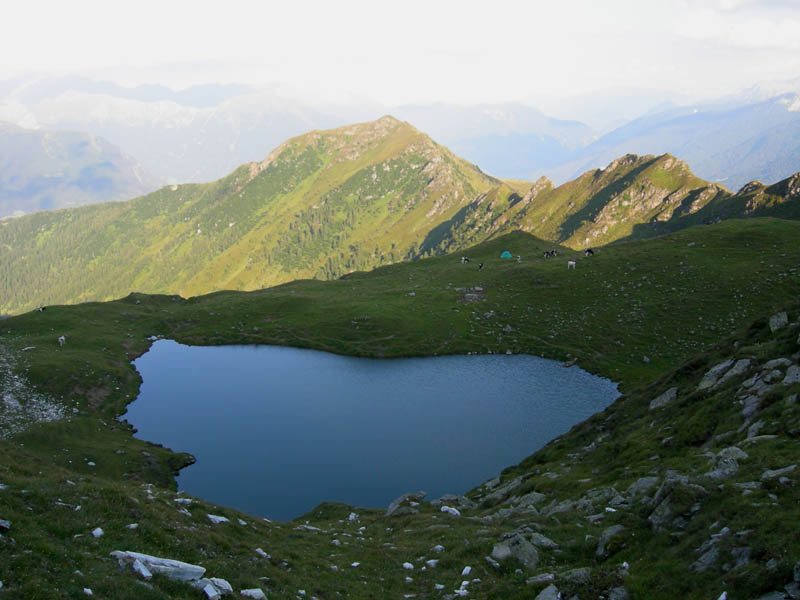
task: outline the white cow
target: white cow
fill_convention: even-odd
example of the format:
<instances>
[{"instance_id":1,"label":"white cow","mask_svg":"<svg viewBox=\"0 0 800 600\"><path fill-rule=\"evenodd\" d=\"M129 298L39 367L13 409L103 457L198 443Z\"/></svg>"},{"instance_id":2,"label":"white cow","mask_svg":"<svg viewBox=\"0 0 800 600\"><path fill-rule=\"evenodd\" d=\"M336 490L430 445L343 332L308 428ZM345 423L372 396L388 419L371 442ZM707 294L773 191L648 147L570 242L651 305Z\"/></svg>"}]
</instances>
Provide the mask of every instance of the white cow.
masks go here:
<instances>
[{"instance_id":1,"label":"white cow","mask_svg":"<svg viewBox=\"0 0 800 600\"><path fill-rule=\"evenodd\" d=\"M569 270L570 268L575 269L576 267L576 261L574 260L569 260L567 263Z\"/></svg>"},{"instance_id":2,"label":"white cow","mask_svg":"<svg viewBox=\"0 0 800 600\"><path fill-rule=\"evenodd\" d=\"M62 346L65 344L66 338L64 335L57 337L59 345Z\"/></svg>"}]
</instances>

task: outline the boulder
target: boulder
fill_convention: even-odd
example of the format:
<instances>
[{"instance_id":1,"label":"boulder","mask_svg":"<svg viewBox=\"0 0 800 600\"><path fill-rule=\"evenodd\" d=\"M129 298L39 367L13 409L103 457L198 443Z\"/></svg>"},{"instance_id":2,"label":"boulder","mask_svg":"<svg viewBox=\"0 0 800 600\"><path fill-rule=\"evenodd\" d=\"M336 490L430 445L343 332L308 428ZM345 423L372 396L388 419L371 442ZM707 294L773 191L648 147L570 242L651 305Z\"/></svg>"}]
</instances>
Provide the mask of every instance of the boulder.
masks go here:
<instances>
[{"instance_id":1,"label":"boulder","mask_svg":"<svg viewBox=\"0 0 800 600\"><path fill-rule=\"evenodd\" d=\"M677 488L681 489L682 495L703 496L707 494L707 490L699 485L689 483L688 476L682 475L672 470L666 472L664 480L655 495L651 503L654 508L648 518L654 531L661 532L670 524L681 525L680 515L675 515L670 502L672 493Z\"/></svg>"},{"instance_id":2,"label":"boulder","mask_svg":"<svg viewBox=\"0 0 800 600\"><path fill-rule=\"evenodd\" d=\"M223 516L220 516L211 514L207 514L207 517L212 523L217 524L222 523L229 522L229 519Z\"/></svg>"},{"instance_id":3,"label":"boulder","mask_svg":"<svg viewBox=\"0 0 800 600\"><path fill-rule=\"evenodd\" d=\"M745 566L749 564L752 551L750 547L740 547L731 549L731 554L732 558L736 561L734 568L740 568Z\"/></svg>"},{"instance_id":4,"label":"boulder","mask_svg":"<svg viewBox=\"0 0 800 600\"><path fill-rule=\"evenodd\" d=\"M535 600L559 600L560 598L559 590L555 585L551 584L543 590L536 596Z\"/></svg>"},{"instance_id":5,"label":"boulder","mask_svg":"<svg viewBox=\"0 0 800 600\"><path fill-rule=\"evenodd\" d=\"M623 525L613 525L604 530L601 536L596 549L596 556L600 558L608 556L609 552L607 547L612 538L617 535L625 529Z\"/></svg>"},{"instance_id":6,"label":"boulder","mask_svg":"<svg viewBox=\"0 0 800 600\"><path fill-rule=\"evenodd\" d=\"M698 385L698 390L700 390L712 387L723 373L735 363L733 358L713 366L703 377Z\"/></svg>"},{"instance_id":7,"label":"boulder","mask_svg":"<svg viewBox=\"0 0 800 600\"><path fill-rule=\"evenodd\" d=\"M404 503L413 501L416 502L420 502L426 497L427 493L423 491L417 491L419 492L406 493L392 501L387 509L386 516L393 516Z\"/></svg>"},{"instance_id":8,"label":"boulder","mask_svg":"<svg viewBox=\"0 0 800 600\"><path fill-rule=\"evenodd\" d=\"M193 581L201 578L205 572L206 569L200 566L187 563L180 561L152 556L136 552L126 551L115 551L110 554L117 559L121 566L126 565L132 565L137 560L146 567L149 572L163 575L170 579L180 581Z\"/></svg>"},{"instance_id":9,"label":"boulder","mask_svg":"<svg viewBox=\"0 0 800 600\"><path fill-rule=\"evenodd\" d=\"M677 398L678 387L672 387L650 402L649 408L652 410L663 407L671 402Z\"/></svg>"},{"instance_id":10,"label":"boulder","mask_svg":"<svg viewBox=\"0 0 800 600\"><path fill-rule=\"evenodd\" d=\"M559 578L564 581L573 584L585 584L591 581L591 568L586 567L568 570L559 574Z\"/></svg>"},{"instance_id":11,"label":"boulder","mask_svg":"<svg viewBox=\"0 0 800 600\"><path fill-rule=\"evenodd\" d=\"M661 481L657 477L643 477L631 484L627 489L625 493L628 497L630 502L634 502L639 496L644 496Z\"/></svg>"},{"instance_id":12,"label":"boulder","mask_svg":"<svg viewBox=\"0 0 800 600\"><path fill-rule=\"evenodd\" d=\"M793 463L793 465L788 466L781 469L769 470L764 471L761 476L760 479L762 482L772 480L786 475L792 472L796 469L797 465Z\"/></svg>"},{"instance_id":13,"label":"boulder","mask_svg":"<svg viewBox=\"0 0 800 600\"><path fill-rule=\"evenodd\" d=\"M784 327L788 324L788 314L784 311L774 315L769 318L769 327L771 332L774 333Z\"/></svg>"},{"instance_id":14,"label":"boulder","mask_svg":"<svg viewBox=\"0 0 800 600\"><path fill-rule=\"evenodd\" d=\"M135 559L132 565L133 571L146 580L150 580L152 578L152 574L148 568L138 559Z\"/></svg>"},{"instance_id":15,"label":"boulder","mask_svg":"<svg viewBox=\"0 0 800 600\"><path fill-rule=\"evenodd\" d=\"M742 359L737 361L734 365L721 376L714 386L716 387L721 385L732 378L746 373L750 367L752 361L749 359Z\"/></svg>"},{"instance_id":16,"label":"boulder","mask_svg":"<svg viewBox=\"0 0 800 600\"><path fill-rule=\"evenodd\" d=\"M794 365L788 368L785 377L781 383L784 385L788 385L796 383L800 383L800 366Z\"/></svg>"},{"instance_id":17,"label":"boulder","mask_svg":"<svg viewBox=\"0 0 800 600\"><path fill-rule=\"evenodd\" d=\"M505 499L513 490L521 485L522 481L522 477L518 477L502 485L492 492L483 498L482 503L490 505L496 503Z\"/></svg>"},{"instance_id":18,"label":"boulder","mask_svg":"<svg viewBox=\"0 0 800 600\"><path fill-rule=\"evenodd\" d=\"M713 546L708 550L696 561L689 566L689 569L697 573L702 573L714 566L718 559L719 555L719 549L715 546Z\"/></svg>"},{"instance_id":19,"label":"boulder","mask_svg":"<svg viewBox=\"0 0 800 600\"><path fill-rule=\"evenodd\" d=\"M549 538L539 533L534 532L530 534L530 540L533 545L540 548L549 549L558 549L559 545Z\"/></svg>"},{"instance_id":20,"label":"boulder","mask_svg":"<svg viewBox=\"0 0 800 600\"><path fill-rule=\"evenodd\" d=\"M252 588L250 589L246 589L240 590L240 594L244 597L253 599L254 600L267 600L267 598L263 591L259 588Z\"/></svg>"},{"instance_id":21,"label":"boulder","mask_svg":"<svg viewBox=\"0 0 800 600\"><path fill-rule=\"evenodd\" d=\"M438 499L431 501L431 505L438 506L444 504L456 504L458 508L465 509L475 508L476 503L462 495L450 494L444 494Z\"/></svg>"},{"instance_id":22,"label":"boulder","mask_svg":"<svg viewBox=\"0 0 800 600\"><path fill-rule=\"evenodd\" d=\"M792 361L786 358L780 358L772 359L763 365L762 369L766 371L777 369L784 369L792 365Z\"/></svg>"},{"instance_id":23,"label":"boulder","mask_svg":"<svg viewBox=\"0 0 800 600\"><path fill-rule=\"evenodd\" d=\"M719 480L725 479L730 477L737 473L739 469L739 464L737 459L743 460L748 458L748 454L737 447L733 446L724 449L716 455L714 465L711 470L705 473L705 477L712 479Z\"/></svg>"},{"instance_id":24,"label":"boulder","mask_svg":"<svg viewBox=\"0 0 800 600\"><path fill-rule=\"evenodd\" d=\"M539 503L545 500L547 498L544 494L533 491L518 498L516 502L519 506L534 506Z\"/></svg>"},{"instance_id":25,"label":"boulder","mask_svg":"<svg viewBox=\"0 0 800 600\"><path fill-rule=\"evenodd\" d=\"M493 558L500 561L513 557L520 561L527 569L534 569L537 565L539 561L539 554L535 546L525 539L522 535L516 534L507 540L494 546L492 553Z\"/></svg>"},{"instance_id":26,"label":"boulder","mask_svg":"<svg viewBox=\"0 0 800 600\"><path fill-rule=\"evenodd\" d=\"M608 600L630 600L630 595L625 587L616 587L609 590L606 596Z\"/></svg>"},{"instance_id":27,"label":"boulder","mask_svg":"<svg viewBox=\"0 0 800 600\"><path fill-rule=\"evenodd\" d=\"M555 575L552 573L543 573L530 578L526 579L526 584L531 585L536 584L547 583L552 583L555 579Z\"/></svg>"}]
</instances>

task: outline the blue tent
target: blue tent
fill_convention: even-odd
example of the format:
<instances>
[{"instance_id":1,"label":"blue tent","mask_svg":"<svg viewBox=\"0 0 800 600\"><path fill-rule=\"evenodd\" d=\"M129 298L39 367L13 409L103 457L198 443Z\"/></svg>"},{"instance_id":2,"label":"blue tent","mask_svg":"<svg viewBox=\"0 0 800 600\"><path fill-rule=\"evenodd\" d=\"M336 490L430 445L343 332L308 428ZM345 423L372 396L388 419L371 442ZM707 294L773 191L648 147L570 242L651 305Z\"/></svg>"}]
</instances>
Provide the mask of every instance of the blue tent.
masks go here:
<instances>
[{"instance_id":1,"label":"blue tent","mask_svg":"<svg viewBox=\"0 0 800 600\"><path fill-rule=\"evenodd\" d=\"M506 250L500 256L500 258L513 258L511 253L510 252Z\"/></svg>"}]
</instances>

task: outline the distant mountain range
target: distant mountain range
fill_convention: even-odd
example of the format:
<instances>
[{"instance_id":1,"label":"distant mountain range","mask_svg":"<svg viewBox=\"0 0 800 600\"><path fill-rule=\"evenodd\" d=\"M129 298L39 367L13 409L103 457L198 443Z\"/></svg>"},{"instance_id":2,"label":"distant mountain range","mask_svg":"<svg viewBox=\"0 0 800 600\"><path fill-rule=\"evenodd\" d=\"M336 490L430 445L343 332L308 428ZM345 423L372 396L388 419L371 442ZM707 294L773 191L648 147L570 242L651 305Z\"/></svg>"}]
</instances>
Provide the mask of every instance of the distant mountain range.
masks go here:
<instances>
[{"instance_id":1,"label":"distant mountain range","mask_svg":"<svg viewBox=\"0 0 800 600\"><path fill-rule=\"evenodd\" d=\"M769 187L755 183L736 194L694 176L686 163L671 156L625 156L558 187L544 177L534 184L493 178L408 124L387 115L376 121L325 131L315 131L287 140L260 162L246 163L218 181L207 184L173 185L124 203L109 203L55 212L44 212L0 222L0 312L17 312L41 304L67 303L121 297L132 291L194 295L225 289L253 290L300 278L330 279L357 270L456 251L513 230L524 230L546 240L578 249L632 237L648 237L687 226L732 217L757 216L800 217L800 176Z\"/></svg>"},{"instance_id":2,"label":"distant mountain range","mask_svg":"<svg viewBox=\"0 0 800 600\"><path fill-rule=\"evenodd\" d=\"M24 129L12 124L0 122L0 217L115 200L127 200L158 188L159 181L148 174L140 164L104 139L86 133Z\"/></svg>"},{"instance_id":3,"label":"distant mountain range","mask_svg":"<svg viewBox=\"0 0 800 600\"><path fill-rule=\"evenodd\" d=\"M419 106L404 106L393 110L393 114L411 123L461 156L480 166L482 170L495 176L516 179L528 179L532 165L543 173L567 160L578 150L592 143L598 137L592 129L580 122L555 119L527 106L516 104L492 105L487 104L469 107L440 104Z\"/></svg>"},{"instance_id":4,"label":"distant mountain range","mask_svg":"<svg viewBox=\"0 0 800 600\"><path fill-rule=\"evenodd\" d=\"M152 177L168 183L206 182L216 180L245 162L257 161L284 140L313 129L327 129L376 118L387 111L410 123L493 176L515 179L536 179L543 174L559 185L590 169L598 168L625 154L671 154L690 163L698 177L724 185L732 192L755 178L769 184L788 177L800 168L800 84L794 81L755 86L737 96L683 108L667 101L655 106L645 97L636 105L651 107L641 116L603 134L578 121L553 118L533 108L518 104L491 104L464 106L438 104L388 107L358 101L339 105L306 95L300 100L276 89L266 90L243 85L204 85L177 91L156 84L132 88L76 77L0 82L0 119L31 129L78 131L103 138L137 160ZM603 105L603 97L595 97L594 104ZM592 106L585 110L588 119Z\"/></svg>"},{"instance_id":5,"label":"distant mountain range","mask_svg":"<svg viewBox=\"0 0 800 600\"><path fill-rule=\"evenodd\" d=\"M785 178L800 169L800 94L790 93L752 104L677 108L641 117L607 134L577 152L568 160L549 171L555 181L563 181L574 177L588 169L603 165L624 153L670 153L690 163L699 177L722 184L733 192L754 179L769 183ZM532 170L529 175L539 174L539 170Z\"/></svg>"}]
</instances>

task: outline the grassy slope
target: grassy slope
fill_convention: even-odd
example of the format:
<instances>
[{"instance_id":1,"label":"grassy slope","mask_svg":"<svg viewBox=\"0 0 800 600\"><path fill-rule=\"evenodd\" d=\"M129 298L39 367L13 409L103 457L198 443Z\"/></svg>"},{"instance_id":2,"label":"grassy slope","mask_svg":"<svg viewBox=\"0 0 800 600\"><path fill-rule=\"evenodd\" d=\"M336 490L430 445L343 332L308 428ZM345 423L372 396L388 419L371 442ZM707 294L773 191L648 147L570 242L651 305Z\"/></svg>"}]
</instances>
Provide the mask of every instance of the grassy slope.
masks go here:
<instances>
[{"instance_id":1,"label":"grassy slope","mask_svg":"<svg viewBox=\"0 0 800 600\"><path fill-rule=\"evenodd\" d=\"M270 524L198 501L189 517L178 513L169 488L169 474L188 459L132 438L127 427L113 420L136 394L140 380L128 361L146 350L153 334L192 344L278 343L366 356L515 351L562 359L575 357L583 367L621 382L625 398L503 475L505 480L525 474L524 486L556 500L576 499L589 488L613 484L619 491L641 474L671 468L696 476L708 462L700 452L722 446L708 437L737 425L729 393L691 395L703 371L728 352L766 357L791 353L796 334L773 341L761 321L744 344L713 349L714 341L740 331L755 317L773 312L800 293L798 222L758 219L690 229L656 240L612 245L568 272L564 264L570 252L553 261L539 258L544 243L520 232L470 250L473 259L487 263L483 271L446 256L353 275L331 282L301 281L251 293L222 292L189 300L165 296L133 295L116 302L52 308L0 321L0 344L16 361L16 375L75 412L68 420L34 426L1 445L0 517L12 521L12 530L0 540L0 576L10 597L43 598L79 597L84 585L109 598L197 597L197 591L159 579L150 590L138 585L130 573L120 575L108 551L129 549L200 563L239 588L261 586L273 597L293 597L299 588L319 597L375 597L430 592L435 581L457 589L463 565L472 565L481 581L473 592L486 597L529 598L537 588L524 585L513 561L496 571L482 560L503 533L530 522L563 545L561 554L546 553L544 569L593 566L597 576L580 597L596 597L600 581L620 583L616 565L627 559L632 569L624 584L641 597L708 597L719 593L723 577L752 592L777 585L798 556L797 540L779 522L796 522L797 506L785 500L786 488L758 490L756 500L775 492L780 509L754 507L744 495L713 492L703 504L704 510L686 531L652 535L642 505L591 527L578 515L513 515L488 522L450 519L426 506L420 515L385 521L379 511L361 510L358 522L345 521L350 507L324 505L305 518L328 533L298 532L292 524ZM731 528L756 529L752 545L759 564L729 576L716 569L708 575L687 577L686 566L720 514ZM797 441L780 428L796 430L797 410L775 397L764 420L781 436L752 450L741 477L757 479L761 469L797 462ZM629 528L609 560L593 558L594 544L583 541L617 519ZM654 421L645 405L671 384L680 387L679 400ZM438 568L422 574L419 556L433 557L430 547L439 542L447 547ZM464 303L465 288L483 286L485 301ZM211 527L206 512L234 517L232 524ZM401 562L417 564L413 584L405 584ZM602 431L613 433L594 453L584 450ZM339 547L331 546L332 531L354 535ZM497 259L504 248L523 256L522 263ZM142 483L156 482L155 500L148 500ZM254 556L255 547L262 547L274 557L267 561ZM108 532L97 540L87 535L97 525ZM764 570L769 557L777 560L777 571ZM59 348L55 337L64 334L68 344ZM548 471L560 473L558 480L540 476ZM140 522L140 530L125 529L128 522ZM363 563L357 570L344 567L354 560ZM496 510L487 504L476 516ZM83 506L78 511L55 503Z\"/></svg>"},{"instance_id":2,"label":"grassy slope","mask_svg":"<svg viewBox=\"0 0 800 600\"><path fill-rule=\"evenodd\" d=\"M0 311L11 313L46 304L108 299L136 291L151 293L178 293L187 296L223 289L257 289L298 278L329 278L418 255L430 229L454 215L461 205L490 190L501 198L514 194L513 188L484 174L405 123L389 118L325 132L312 132L286 142L261 163L245 165L212 184L172 186L123 204L111 204L47 213L0 222Z\"/></svg>"}]
</instances>

